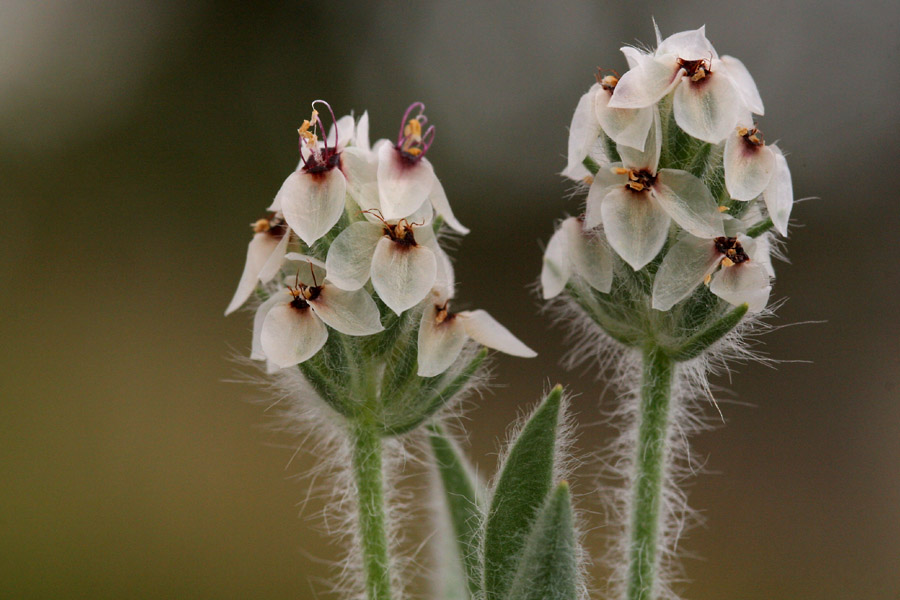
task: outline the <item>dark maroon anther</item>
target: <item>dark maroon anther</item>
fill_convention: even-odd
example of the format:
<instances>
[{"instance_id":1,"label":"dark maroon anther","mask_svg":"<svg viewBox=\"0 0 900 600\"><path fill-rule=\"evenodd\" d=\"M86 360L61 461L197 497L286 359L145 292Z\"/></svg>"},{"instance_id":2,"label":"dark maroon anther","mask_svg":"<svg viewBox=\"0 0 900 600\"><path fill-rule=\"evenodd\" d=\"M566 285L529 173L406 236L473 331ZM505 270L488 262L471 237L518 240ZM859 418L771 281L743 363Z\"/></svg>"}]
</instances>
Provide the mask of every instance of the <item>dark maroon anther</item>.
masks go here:
<instances>
[{"instance_id":1,"label":"dark maroon anther","mask_svg":"<svg viewBox=\"0 0 900 600\"><path fill-rule=\"evenodd\" d=\"M301 131L299 143L301 161L306 172L313 174L323 173L340 166L340 153L338 149L338 129L336 125L337 121L334 112L329 103L323 100L317 100L312 103L314 111L313 115L314 121L312 125L318 127L322 134L322 148L318 147L318 137L311 141L310 136L305 134L305 129L308 125L307 123ZM329 147L325 126L314 107L318 102L325 105L332 118L332 122L335 133L334 143ZM304 158L304 145L310 154Z\"/></svg>"},{"instance_id":2,"label":"dark maroon anther","mask_svg":"<svg viewBox=\"0 0 900 600\"><path fill-rule=\"evenodd\" d=\"M735 237L718 237L714 239L715 246L717 251L722 254L734 264L739 264L750 260L749 256L747 255L740 242Z\"/></svg>"}]
</instances>

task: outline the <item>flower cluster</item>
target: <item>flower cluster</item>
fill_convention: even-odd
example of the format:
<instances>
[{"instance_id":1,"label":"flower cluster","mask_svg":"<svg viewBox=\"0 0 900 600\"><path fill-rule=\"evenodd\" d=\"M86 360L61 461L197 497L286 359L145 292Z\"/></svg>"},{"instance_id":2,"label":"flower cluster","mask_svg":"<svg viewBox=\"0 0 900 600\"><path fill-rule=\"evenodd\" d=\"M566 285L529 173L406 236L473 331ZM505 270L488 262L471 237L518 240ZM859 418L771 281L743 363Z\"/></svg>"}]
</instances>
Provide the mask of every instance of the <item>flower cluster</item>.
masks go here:
<instances>
[{"instance_id":1,"label":"flower cluster","mask_svg":"<svg viewBox=\"0 0 900 600\"><path fill-rule=\"evenodd\" d=\"M413 103L404 114L396 142L383 139L369 145L369 116L336 118L327 102L315 101L311 117L299 127L300 163L284 182L268 209L270 215L255 222L243 274L226 315L243 306L256 290L260 300L254 321L252 359L268 361L270 371L306 363L326 345L331 331L353 338L382 335L396 340L398 328L417 327L417 373L422 378L443 374L457 359L467 338L517 356L534 356L533 352L484 311L450 313L449 304L455 293L453 266L439 241L444 223L458 235L469 232L454 216L442 185L426 155L434 140L435 128L429 125L421 103ZM324 106L333 123L327 135L317 106ZM411 319L404 313L412 310L422 317Z\"/></svg>"},{"instance_id":2,"label":"flower cluster","mask_svg":"<svg viewBox=\"0 0 900 600\"><path fill-rule=\"evenodd\" d=\"M694 296L704 282L711 293L734 306L747 305L751 314L766 308L774 274L769 257L771 247L770 228L785 236L793 201L790 171L779 147L767 144L753 118L765 111L753 78L739 59L718 55L701 28L659 39L655 51L621 48L630 69L622 75L597 73L597 82L580 99L571 123L567 166L563 174L589 187L584 215L564 221L547 245L542 276L544 298L560 295L573 275L603 296L614 289L615 253L635 273L645 270L649 278L649 305L664 312Z\"/></svg>"}]
</instances>

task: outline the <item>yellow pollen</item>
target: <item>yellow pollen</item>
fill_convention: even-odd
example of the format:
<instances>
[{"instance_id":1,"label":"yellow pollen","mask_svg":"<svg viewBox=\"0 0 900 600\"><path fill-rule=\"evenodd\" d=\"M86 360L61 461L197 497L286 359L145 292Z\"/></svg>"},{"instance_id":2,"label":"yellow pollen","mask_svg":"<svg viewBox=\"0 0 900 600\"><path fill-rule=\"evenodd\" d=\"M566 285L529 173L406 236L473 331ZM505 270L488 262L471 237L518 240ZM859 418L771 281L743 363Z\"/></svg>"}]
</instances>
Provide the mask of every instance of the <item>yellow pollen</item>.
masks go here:
<instances>
[{"instance_id":1,"label":"yellow pollen","mask_svg":"<svg viewBox=\"0 0 900 600\"><path fill-rule=\"evenodd\" d=\"M410 119L404 129L404 135L408 137L414 137L417 141L421 139L421 133L422 133L420 120L416 119Z\"/></svg>"},{"instance_id":2,"label":"yellow pollen","mask_svg":"<svg viewBox=\"0 0 900 600\"><path fill-rule=\"evenodd\" d=\"M721 263L723 267L730 267L734 265L735 264L730 258L726 257L724 257Z\"/></svg>"},{"instance_id":3,"label":"yellow pollen","mask_svg":"<svg viewBox=\"0 0 900 600\"><path fill-rule=\"evenodd\" d=\"M645 189L645 186L642 184L634 181L630 181L625 185L635 191L641 191Z\"/></svg>"},{"instance_id":4,"label":"yellow pollen","mask_svg":"<svg viewBox=\"0 0 900 600\"><path fill-rule=\"evenodd\" d=\"M613 88L616 86L619 80L615 76L607 75L601 79L601 84L608 87Z\"/></svg>"},{"instance_id":5,"label":"yellow pollen","mask_svg":"<svg viewBox=\"0 0 900 600\"><path fill-rule=\"evenodd\" d=\"M704 279L704 284L707 286L709 286L711 279L711 274L707 274Z\"/></svg>"},{"instance_id":6,"label":"yellow pollen","mask_svg":"<svg viewBox=\"0 0 900 600\"><path fill-rule=\"evenodd\" d=\"M418 156L421 154L422 150L421 148L411 147L413 148L407 148L403 151L407 154L414 156Z\"/></svg>"},{"instance_id":7,"label":"yellow pollen","mask_svg":"<svg viewBox=\"0 0 900 600\"><path fill-rule=\"evenodd\" d=\"M436 307L437 311L435 316L435 320L436 324L440 324L444 322L447 318L449 314L448 307L446 303L441 307Z\"/></svg>"},{"instance_id":8,"label":"yellow pollen","mask_svg":"<svg viewBox=\"0 0 900 600\"><path fill-rule=\"evenodd\" d=\"M692 82L697 82L705 78L707 74L706 70L701 67L691 77Z\"/></svg>"},{"instance_id":9,"label":"yellow pollen","mask_svg":"<svg viewBox=\"0 0 900 600\"><path fill-rule=\"evenodd\" d=\"M583 178L582 182L586 185L590 185L592 184L594 180L593 176L589 175Z\"/></svg>"},{"instance_id":10,"label":"yellow pollen","mask_svg":"<svg viewBox=\"0 0 900 600\"><path fill-rule=\"evenodd\" d=\"M254 223L251 226L255 234L265 232L269 230L271 226L269 220L264 218L258 220Z\"/></svg>"},{"instance_id":11,"label":"yellow pollen","mask_svg":"<svg viewBox=\"0 0 900 600\"><path fill-rule=\"evenodd\" d=\"M305 300L309 300L312 296L313 294L311 289L305 286L300 290L300 292L303 296Z\"/></svg>"},{"instance_id":12,"label":"yellow pollen","mask_svg":"<svg viewBox=\"0 0 900 600\"><path fill-rule=\"evenodd\" d=\"M749 133L749 129L745 127L739 127L737 130L738 135L742 137L747 135Z\"/></svg>"},{"instance_id":13,"label":"yellow pollen","mask_svg":"<svg viewBox=\"0 0 900 600\"><path fill-rule=\"evenodd\" d=\"M615 174L620 175L624 175L629 173L630 171L627 169L620 167L616 167L618 168L613 168L612 171Z\"/></svg>"},{"instance_id":14,"label":"yellow pollen","mask_svg":"<svg viewBox=\"0 0 900 600\"><path fill-rule=\"evenodd\" d=\"M298 130L299 135L306 140L309 145L314 146L317 141L317 137L314 133L310 131L311 127L315 127L316 120L319 113L317 110L313 110L309 120L304 120L301 126Z\"/></svg>"},{"instance_id":15,"label":"yellow pollen","mask_svg":"<svg viewBox=\"0 0 900 600\"><path fill-rule=\"evenodd\" d=\"M719 206L717 210L721 213L727 212L729 209L729 207L725 206Z\"/></svg>"}]
</instances>

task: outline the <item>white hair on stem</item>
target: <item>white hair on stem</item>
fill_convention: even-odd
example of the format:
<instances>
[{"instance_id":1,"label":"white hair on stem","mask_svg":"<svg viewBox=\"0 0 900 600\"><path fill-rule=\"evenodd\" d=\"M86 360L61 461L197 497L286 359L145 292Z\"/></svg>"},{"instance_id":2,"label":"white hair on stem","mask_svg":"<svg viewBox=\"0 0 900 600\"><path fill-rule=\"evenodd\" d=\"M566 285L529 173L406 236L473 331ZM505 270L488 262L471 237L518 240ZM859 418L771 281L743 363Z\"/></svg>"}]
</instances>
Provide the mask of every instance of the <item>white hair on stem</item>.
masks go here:
<instances>
[{"instance_id":1,"label":"white hair on stem","mask_svg":"<svg viewBox=\"0 0 900 600\"><path fill-rule=\"evenodd\" d=\"M775 328L765 321L781 306L782 302L773 303L762 312L746 317L739 325L695 359L675 364L671 396L656 554L659 562L658 577L653 597L662 600L677 600L679 596L676 588L686 581L679 559L692 556L678 546L686 532L702 522L702 517L688 506L684 488L705 466L691 454L689 439L695 434L713 428L725 422L708 376L731 373L731 365L735 363L758 362L770 367L778 362L760 353L755 347L757 337ZM607 518L609 549L601 559L611 572L602 594L623 598L628 575L634 461L639 423L642 379L642 356L640 350L628 348L607 335L568 294L563 294L544 305L544 312L563 325L570 343L561 363L568 369L579 367L595 372L597 380L605 376L616 397L603 412L602 423L613 427L619 432L612 442L594 456L599 466L596 478L600 501Z\"/></svg>"},{"instance_id":2,"label":"white hair on stem","mask_svg":"<svg viewBox=\"0 0 900 600\"><path fill-rule=\"evenodd\" d=\"M345 420L321 399L297 368L290 368L268 373L263 363L237 355L232 359L245 369L244 374L231 381L252 385L263 390L263 394L251 401L265 406L269 430L289 435L297 440L291 447L294 451L285 468L289 467L298 453L302 452L312 457L313 465L303 472L290 476L307 482L307 491L298 505L302 514L312 499L321 502L323 508L308 515L315 528L343 549L343 558L337 561L328 561L307 553L311 560L324 563L329 567L329 575L314 578L323 597L356 600L365 600L365 578L360 550L356 485L351 467L352 461L351 441ZM394 550L409 543L404 533L415 528L408 525L416 522L417 506L413 501L417 490L405 489L403 483L416 474L411 467L424 465L427 440L420 429L394 438L383 438L382 455L384 506L390 552L392 584L397 599L408 596L409 583L424 569L418 559L427 541L418 544L418 551L403 554ZM462 418L461 406L473 395L482 393L488 386L490 367L486 359L463 388L434 417L446 421L456 421ZM444 378L451 379L475 358L481 346L470 341Z\"/></svg>"}]
</instances>

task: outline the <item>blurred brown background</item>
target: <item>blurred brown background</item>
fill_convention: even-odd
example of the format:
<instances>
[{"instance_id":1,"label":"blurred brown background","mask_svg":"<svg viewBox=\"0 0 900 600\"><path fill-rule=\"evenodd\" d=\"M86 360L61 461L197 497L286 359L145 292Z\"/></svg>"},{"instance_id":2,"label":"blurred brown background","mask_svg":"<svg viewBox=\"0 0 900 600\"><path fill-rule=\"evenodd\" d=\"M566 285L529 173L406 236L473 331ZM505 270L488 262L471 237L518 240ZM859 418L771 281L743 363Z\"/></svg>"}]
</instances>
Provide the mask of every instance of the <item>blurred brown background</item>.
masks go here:
<instances>
[{"instance_id":1,"label":"blurred brown background","mask_svg":"<svg viewBox=\"0 0 900 600\"><path fill-rule=\"evenodd\" d=\"M900 92L897 2L586 2L298 3L36 2L0 1L0 188L3 225L0 306L0 598L328 598L325 562L336 555L314 520L316 500L299 512L307 484L291 478L315 462L302 452L289 465L295 442L272 433L257 388L226 382L236 374L231 356L250 347L248 316L221 317L241 273L250 222L260 214L297 161L296 128L315 98L327 98L339 113L369 109L374 138L394 135L404 107L420 98L439 132L430 156L461 221L473 230L455 253L462 303L487 309L542 353L534 362L498 357L494 389L471 414L471 451L483 472L493 472L498 437L549 381L566 381L579 396L574 405L584 425L596 422L603 383L556 366L565 346L561 330L540 317L531 285L554 219L578 208L560 177L570 114L597 66L626 69L618 47L625 42L653 42L652 14L665 35L704 24L718 51L740 57L754 74L768 109L762 130L789 152L797 197L820 196L795 208L788 263L778 266L777 298L788 298L775 324L826 321L776 331L763 340L771 357L810 362L738 366L724 396L727 426L697 437L694 448L711 472L691 483L690 499L708 521L683 542L700 560L687 559L686 597L697 599L895 599L900 597L900 417L896 247L900 223L896 185ZM578 449L585 454L602 444L609 432L596 426L583 429ZM586 510L595 510L589 469L573 482ZM592 515L588 541L596 555L603 551L602 517Z\"/></svg>"}]
</instances>

